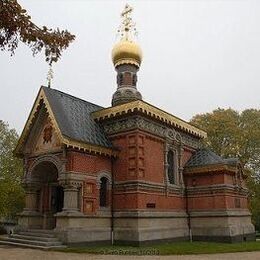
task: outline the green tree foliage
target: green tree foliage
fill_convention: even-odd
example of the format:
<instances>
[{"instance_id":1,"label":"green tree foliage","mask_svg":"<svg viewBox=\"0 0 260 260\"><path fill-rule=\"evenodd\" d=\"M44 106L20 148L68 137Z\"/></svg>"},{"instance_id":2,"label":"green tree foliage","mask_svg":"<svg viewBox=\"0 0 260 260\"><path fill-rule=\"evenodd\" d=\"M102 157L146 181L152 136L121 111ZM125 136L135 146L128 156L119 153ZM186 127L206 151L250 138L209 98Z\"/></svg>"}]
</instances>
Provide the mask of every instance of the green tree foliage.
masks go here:
<instances>
[{"instance_id":1,"label":"green tree foliage","mask_svg":"<svg viewBox=\"0 0 260 260\"><path fill-rule=\"evenodd\" d=\"M220 109L220 108L210 113L200 114L193 117L191 121L192 124L206 131L208 135L207 139L205 141L205 145L217 153L225 158L234 157L238 157L243 165L248 171L248 176L247 180L250 193L250 203L254 221L258 229L260 230L260 110L254 109L246 109L240 113L230 108L228 109Z\"/></svg>"},{"instance_id":2,"label":"green tree foliage","mask_svg":"<svg viewBox=\"0 0 260 260\"><path fill-rule=\"evenodd\" d=\"M36 25L31 21L31 17L28 15L26 10L22 8L16 0L0 0L0 49L10 51L12 55L18 46L19 41L20 41L28 45L32 51L34 55L40 52L44 47L45 51L46 60L50 65L53 62L57 62L61 56L61 52L66 49L69 45L76 37L70 33L66 30L61 30L58 28L54 30L52 29L48 29L45 25L41 28Z\"/></svg>"},{"instance_id":3,"label":"green tree foliage","mask_svg":"<svg viewBox=\"0 0 260 260\"><path fill-rule=\"evenodd\" d=\"M18 137L17 132L13 129L9 129L7 124L0 120L0 217L9 218L14 218L16 214L21 211L24 206L24 192L21 186L21 180L23 172L22 164L21 160L13 156L13 151L17 143Z\"/></svg>"}]
</instances>

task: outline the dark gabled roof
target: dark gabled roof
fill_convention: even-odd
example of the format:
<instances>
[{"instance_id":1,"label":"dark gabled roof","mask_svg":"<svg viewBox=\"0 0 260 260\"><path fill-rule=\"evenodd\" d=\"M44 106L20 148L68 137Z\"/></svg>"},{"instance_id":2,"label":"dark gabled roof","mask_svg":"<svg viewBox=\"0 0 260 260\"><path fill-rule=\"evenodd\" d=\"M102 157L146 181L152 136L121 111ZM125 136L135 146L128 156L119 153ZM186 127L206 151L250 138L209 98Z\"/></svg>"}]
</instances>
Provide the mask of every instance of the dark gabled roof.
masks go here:
<instances>
[{"instance_id":1,"label":"dark gabled roof","mask_svg":"<svg viewBox=\"0 0 260 260\"><path fill-rule=\"evenodd\" d=\"M102 107L88 102L70 95L57 90L45 87L42 87L50 105L62 135L66 136L70 138L81 142L88 143L105 147L112 148L112 144L111 143L105 134L101 125L100 125L92 119L91 114L93 112L102 109Z\"/></svg>"},{"instance_id":2,"label":"dark gabled roof","mask_svg":"<svg viewBox=\"0 0 260 260\"><path fill-rule=\"evenodd\" d=\"M239 159L237 158L226 158L228 159L224 159L224 160L226 164L235 166L236 165L239 163Z\"/></svg>"},{"instance_id":3,"label":"dark gabled roof","mask_svg":"<svg viewBox=\"0 0 260 260\"><path fill-rule=\"evenodd\" d=\"M225 164L225 160L221 157L216 154L210 150L206 148L202 148L196 151L185 165L185 167L188 167L203 166L217 164Z\"/></svg>"},{"instance_id":4,"label":"dark gabled roof","mask_svg":"<svg viewBox=\"0 0 260 260\"><path fill-rule=\"evenodd\" d=\"M239 159L237 158L229 158L225 159L215 153L209 149L207 148L201 148L195 152L189 160L185 165L185 167L192 167L203 166L219 164L224 164L228 165L235 166L239 163Z\"/></svg>"}]
</instances>

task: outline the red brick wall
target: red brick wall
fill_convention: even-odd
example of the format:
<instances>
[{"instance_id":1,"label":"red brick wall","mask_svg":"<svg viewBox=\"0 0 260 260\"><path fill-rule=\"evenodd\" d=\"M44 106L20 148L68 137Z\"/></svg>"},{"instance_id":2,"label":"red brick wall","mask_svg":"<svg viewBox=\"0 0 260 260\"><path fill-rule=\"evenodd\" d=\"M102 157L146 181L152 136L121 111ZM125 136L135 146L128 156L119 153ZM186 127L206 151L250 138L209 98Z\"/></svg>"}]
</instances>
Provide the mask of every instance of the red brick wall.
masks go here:
<instances>
[{"instance_id":1,"label":"red brick wall","mask_svg":"<svg viewBox=\"0 0 260 260\"><path fill-rule=\"evenodd\" d=\"M164 181L165 172L164 171L164 155L165 145L163 141L159 139L146 135L145 138L145 177L144 179L151 182L161 183L161 185Z\"/></svg>"},{"instance_id":2,"label":"red brick wall","mask_svg":"<svg viewBox=\"0 0 260 260\"><path fill-rule=\"evenodd\" d=\"M106 171L110 172L111 170L111 160L110 158L97 155L91 155L74 151L69 151L67 154L67 160L66 170L68 171L72 171L80 173L96 173L100 171Z\"/></svg>"},{"instance_id":3,"label":"red brick wall","mask_svg":"<svg viewBox=\"0 0 260 260\"><path fill-rule=\"evenodd\" d=\"M158 138L153 137L141 131L135 131L122 135L114 136L112 139L113 145L120 150L119 157L115 160L114 167L114 173L116 181L136 180L144 180L152 182L163 183L164 177L164 144L162 140Z\"/></svg>"},{"instance_id":4,"label":"red brick wall","mask_svg":"<svg viewBox=\"0 0 260 260\"><path fill-rule=\"evenodd\" d=\"M67 171L71 171L75 172L79 174L86 174L86 179L83 184L81 198L82 202L81 211L87 214L96 214L99 209L99 187L97 181L97 179L93 177L97 177L97 173L102 172L110 173L112 165L111 164L111 158L98 155L93 155L82 153L75 151L67 151L67 157L68 161L66 167ZM107 194L108 205L111 205L111 191L108 191ZM87 177L90 173L91 177Z\"/></svg>"},{"instance_id":5,"label":"red brick wall","mask_svg":"<svg viewBox=\"0 0 260 260\"><path fill-rule=\"evenodd\" d=\"M234 179L235 172L223 171L218 171L210 172L198 173L191 175L185 175L185 183L188 185L186 186L195 188L195 191L190 191L188 200L188 204L189 210L205 210L209 211L213 209L247 209L247 196L235 190L229 190L224 187L217 191L211 190L210 186L215 187L212 185L222 185L220 184L229 185L226 188L230 186L235 184ZM203 190L203 185L204 187L208 186L208 190Z\"/></svg>"},{"instance_id":6,"label":"red brick wall","mask_svg":"<svg viewBox=\"0 0 260 260\"><path fill-rule=\"evenodd\" d=\"M164 165L164 155L165 145L164 140L158 137L154 136L142 131L132 131L130 132L111 137L113 145L120 150L119 157L115 160L113 170L114 168L114 173L115 181L135 181L152 182L165 187L164 179L165 174ZM185 208L185 202L183 196L177 192L166 195L164 190L160 191L147 188L144 190L139 188L138 190L134 189L130 191L115 190L114 195L114 205L116 210L133 209L147 209L147 204L155 204L154 210L176 210ZM190 152L187 152L186 158L190 156Z\"/></svg>"},{"instance_id":7,"label":"red brick wall","mask_svg":"<svg viewBox=\"0 0 260 260\"><path fill-rule=\"evenodd\" d=\"M114 201L115 209L117 210L132 209L132 210L136 209L159 210L185 210L185 202L184 198L177 194L170 194L167 196L162 192L157 192L145 191L147 192L143 193L140 191L133 191L128 193L126 192L115 192L114 197ZM155 208L149 208L148 209L147 204L155 204Z\"/></svg>"}]
</instances>

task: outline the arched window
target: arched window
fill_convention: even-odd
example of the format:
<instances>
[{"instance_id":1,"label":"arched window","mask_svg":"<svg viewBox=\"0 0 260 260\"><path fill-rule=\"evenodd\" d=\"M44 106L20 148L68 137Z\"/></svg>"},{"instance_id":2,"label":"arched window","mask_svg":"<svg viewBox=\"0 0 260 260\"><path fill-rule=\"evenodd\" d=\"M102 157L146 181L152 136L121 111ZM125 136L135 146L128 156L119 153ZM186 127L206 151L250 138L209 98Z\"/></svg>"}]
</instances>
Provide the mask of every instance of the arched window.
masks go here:
<instances>
[{"instance_id":1,"label":"arched window","mask_svg":"<svg viewBox=\"0 0 260 260\"><path fill-rule=\"evenodd\" d=\"M168 177L170 184L175 184L175 171L174 156L174 152L171 150L169 150L167 154L168 171L167 174L168 172Z\"/></svg>"},{"instance_id":2,"label":"arched window","mask_svg":"<svg viewBox=\"0 0 260 260\"><path fill-rule=\"evenodd\" d=\"M102 177L100 180L100 207L106 207L107 205L107 193L108 179L106 177Z\"/></svg>"},{"instance_id":3,"label":"arched window","mask_svg":"<svg viewBox=\"0 0 260 260\"><path fill-rule=\"evenodd\" d=\"M137 75L135 74L133 74L132 81L132 85L135 86L136 86L137 79Z\"/></svg>"},{"instance_id":4,"label":"arched window","mask_svg":"<svg viewBox=\"0 0 260 260\"><path fill-rule=\"evenodd\" d=\"M118 73L117 76L117 83L119 86L123 85L123 73Z\"/></svg>"},{"instance_id":5,"label":"arched window","mask_svg":"<svg viewBox=\"0 0 260 260\"><path fill-rule=\"evenodd\" d=\"M123 82L124 80L124 85L132 85L132 73L130 72L124 72L124 78Z\"/></svg>"}]
</instances>

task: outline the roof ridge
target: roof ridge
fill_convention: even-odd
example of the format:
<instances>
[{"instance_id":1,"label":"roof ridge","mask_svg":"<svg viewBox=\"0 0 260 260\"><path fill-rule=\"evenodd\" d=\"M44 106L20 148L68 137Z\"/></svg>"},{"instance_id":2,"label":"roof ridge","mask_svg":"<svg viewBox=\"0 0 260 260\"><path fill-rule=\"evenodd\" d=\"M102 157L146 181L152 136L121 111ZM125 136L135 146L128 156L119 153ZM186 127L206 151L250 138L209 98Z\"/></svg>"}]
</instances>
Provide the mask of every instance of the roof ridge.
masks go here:
<instances>
[{"instance_id":1,"label":"roof ridge","mask_svg":"<svg viewBox=\"0 0 260 260\"><path fill-rule=\"evenodd\" d=\"M40 86L45 90L50 91L54 91L69 97L70 98L72 98L76 100L81 101L88 104L98 107L102 109L105 108L101 106L85 100L81 98L74 96L65 92L61 91L57 89L51 88L44 86Z\"/></svg>"}]
</instances>

